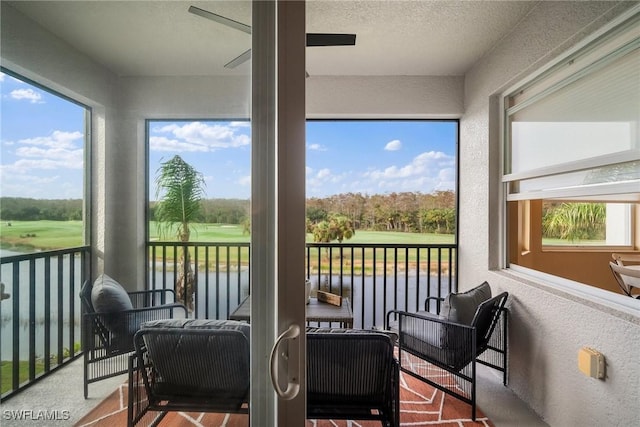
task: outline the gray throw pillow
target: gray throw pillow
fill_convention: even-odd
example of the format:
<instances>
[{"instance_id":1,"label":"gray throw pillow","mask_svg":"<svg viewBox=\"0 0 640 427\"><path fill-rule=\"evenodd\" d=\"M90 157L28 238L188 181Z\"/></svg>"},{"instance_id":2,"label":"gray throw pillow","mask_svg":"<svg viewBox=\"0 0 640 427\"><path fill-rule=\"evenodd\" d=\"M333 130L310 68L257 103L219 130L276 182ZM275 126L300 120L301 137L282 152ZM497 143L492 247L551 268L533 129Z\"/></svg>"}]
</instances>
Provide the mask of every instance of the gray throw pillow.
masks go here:
<instances>
[{"instance_id":1,"label":"gray throw pillow","mask_svg":"<svg viewBox=\"0 0 640 427\"><path fill-rule=\"evenodd\" d=\"M471 323L479 305L483 302L491 298L491 290L489 284L485 281L480 285L468 291L461 293L453 293L448 295L445 299L440 314L445 317L450 321L467 325L471 325Z\"/></svg>"},{"instance_id":2,"label":"gray throw pillow","mask_svg":"<svg viewBox=\"0 0 640 427\"><path fill-rule=\"evenodd\" d=\"M132 310L133 308L131 301L125 289L116 281L107 275L102 273L95 281L91 293L91 302L96 313L115 313L127 310Z\"/></svg>"}]
</instances>

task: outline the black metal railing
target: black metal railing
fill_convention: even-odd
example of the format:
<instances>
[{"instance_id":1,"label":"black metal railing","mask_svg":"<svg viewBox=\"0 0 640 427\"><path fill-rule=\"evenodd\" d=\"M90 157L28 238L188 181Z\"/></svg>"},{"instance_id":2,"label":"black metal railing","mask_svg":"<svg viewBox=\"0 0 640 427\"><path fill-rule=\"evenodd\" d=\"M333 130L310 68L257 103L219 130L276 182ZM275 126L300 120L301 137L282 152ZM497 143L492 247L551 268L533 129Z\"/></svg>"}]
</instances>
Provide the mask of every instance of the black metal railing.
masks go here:
<instances>
[{"instance_id":1,"label":"black metal railing","mask_svg":"<svg viewBox=\"0 0 640 427\"><path fill-rule=\"evenodd\" d=\"M3 257L1 259L0 279L5 286L3 298L0 307L0 327L2 383L2 401L35 381L78 357L81 353L81 315L78 297L81 285L85 279L89 277L89 261L90 247L84 246L67 249Z\"/></svg>"},{"instance_id":2,"label":"black metal railing","mask_svg":"<svg viewBox=\"0 0 640 427\"><path fill-rule=\"evenodd\" d=\"M175 290L180 270L180 260L184 250L188 250L195 280L194 302L192 315L197 318L218 319L227 319L229 314L236 308L249 293L250 255L250 243L214 243L192 242L185 243L163 242L148 242L149 278L149 289L170 289ZM187 306L186 301L182 300Z\"/></svg>"},{"instance_id":3,"label":"black metal railing","mask_svg":"<svg viewBox=\"0 0 640 427\"><path fill-rule=\"evenodd\" d=\"M384 317L389 310L396 309L415 311L423 308L425 299L432 296L442 297L457 289L457 246L453 244L353 244L307 243L306 274L312 282L312 288L325 290L345 297L349 297L354 316L354 327L367 328L384 326Z\"/></svg>"},{"instance_id":4,"label":"black metal railing","mask_svg":"<svg viewBox=\"0 0 640 427\"><path fill-rule=\"evenodd\" d=\"M6 257L1 258L0 280L5 284L5 297L0 308L2 356L2 401L79 356L81 352L81 310L78 298L81 284L90 277L89 246ZM313 282L312 291L321 289L349 298L354 315L354 327L365 328L383 325L385 312L394 309L419 310L427 297L442 297L457 289L457 244L353 244L308 243L306 247L306 275ZM148 244L149 289L175 289L182 251L188 250L196 284L193 317L225 320L249 293L250 271L250 243L182 243L152 242Z\"/></svg>"},{"instance_id":5,"label":"black metal railing","mask_svg":"<svg viewBox=\"0 0 640 427\"><path fill-rule=\"evenodd\" d=\"M354 315L354 327L363 328L383 326L385 313L392 309L406 309L414 312L422 308L426 298L431 296L442 297L457 289L457 244L361 244L307 243L306 248L306 275L312 282L312 292L321 289L349 298ZM198 318L226 319L249 293L249 243L198 243L150 242L148 246L149 268L149 288L154 289L175 289L178 277L175 273L180 271L180 258L184 250L188 250L195 277L194 316Z\"/></svg>"}]
</instances>

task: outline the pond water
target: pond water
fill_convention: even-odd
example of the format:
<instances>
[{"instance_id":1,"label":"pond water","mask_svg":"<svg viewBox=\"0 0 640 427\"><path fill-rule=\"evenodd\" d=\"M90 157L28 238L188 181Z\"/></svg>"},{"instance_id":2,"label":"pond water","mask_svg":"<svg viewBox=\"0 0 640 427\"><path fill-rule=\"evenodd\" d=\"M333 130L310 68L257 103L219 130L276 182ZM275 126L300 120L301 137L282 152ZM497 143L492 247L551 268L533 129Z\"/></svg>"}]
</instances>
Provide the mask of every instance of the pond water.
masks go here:
<instances>
[{"instance_id":1,"label":"pond water","mask_svg":"<svg viewBox=\"0 0 640 427\"><path fill-rule=\"evenodd\" d=\"M80 287L80 263L75 263L76 282L71 290L66 284L69 273L66 262L60 274L63 285L58 285L58 266L56 262L51 262L49 276L51 280L49 289L45 289L44 260L38 259L35 264L34 302L30 302L29 275L29 263L20 263L21 282L17 294L13 290L11 264L2 265L0 279L6 284L5 291L10 297L2 301L0 307L0 356L2 360L10 360L13 356L13 341L18 342L20 359L29 358L29 330L31 309L35 325L35 353L39 358L45 355L45 333L48 315L50 336L50 353L56 353L60 335L64 348L71 347L71 333L75 344L80 342L80 302L78 298ZM356 328L367 328L384 325L384 317L387 311L393 308L421 309L426 295L438 295L438 287L441 295L447 295L449 286L447 278L443 277L438 285L437 276L418 275L414 272L396 278L389 276L356 276L345 278L341 284L339 276L312 277L312 292L318 289L318 283L331 286L329 291L349 297L353 308ZM239 271L199 273L196 300L197 317L225 319L249 293L249 278L248 269ZM14 314L16 307L18 315L17 334L14 338ZM157 274L156 288L162 288L162 276ZM168 272L165 283L173 283L173 276ZM16 255L10 251L2 250L2 256ZM60 309L64 316L59 319L58 313ZM68 313L73 303L73 314ZM60 325L62 329L61 336L59 330Z\"/></svg>"}]
</instances>

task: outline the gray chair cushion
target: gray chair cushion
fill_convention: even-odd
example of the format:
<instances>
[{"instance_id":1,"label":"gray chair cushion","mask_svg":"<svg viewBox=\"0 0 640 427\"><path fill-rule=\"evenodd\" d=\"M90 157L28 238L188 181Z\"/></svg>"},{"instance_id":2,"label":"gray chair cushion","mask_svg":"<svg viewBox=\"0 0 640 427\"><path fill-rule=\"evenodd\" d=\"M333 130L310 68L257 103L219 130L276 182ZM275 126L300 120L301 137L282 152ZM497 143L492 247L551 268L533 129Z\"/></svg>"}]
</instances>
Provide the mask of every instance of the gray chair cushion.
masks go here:
<instances>
[{"instance_id":1,"label":"gray chair cushion","mask_svg":"<svg viewBox=\"0 0 640 427\"><path fill-rule=\"evenodd\" d=\"M186 396L216 396L216 401L229 400L244 400L247 395L249 387L249 355L250 325L245 322L226 320L188 319L163 319L141 323L141 329L135 337L142 335L150 358L158 375L154 386L154 393L159 397L171 398L177 395Z\"/></svg>"},{"instance_id":2,"label":"gray chair cushion","mask_svg":"<svg viewBox=\"0 0 640 427\"><path fill-rule=\"evenodd\" d=\"M364 334L379 333L388 336L391 340L394 345L398 342L398 335L397 331L384 329L380 328L376 328L368 330L364 329L336 328L324 327L306 327L306 334L308 335L317 333L326 334Z\"/></svg>"},{"instance_id":3,"label":"gray chair cushion","mask_svg":"<svg viewBox=\"0 0 640 427\"><path fill-rule=\"evenodd\" d=\"M91 302L96 313L114 313L133 309L131 301L125 289L116 281L107 275L102 273L94 282L91 292Z\"/></svg>"},{"instance_id":4,"label":"gray chair cushion","mask_svg":"<svg viewBox=\"0 0 640 427\"><path fill-rule=\"evenodd\" d=\"M170 328L193 329L209 329L214 330L218 329L233 330L238 330L242 332L249 341L250 339L250 325L246 322L230 320L197 319L196 319L162 319L160 320L150 321L142 323L141 328Z\"/></svg>"},{"instance_id":5,"label":"gray chair cushion","mask_svg":"<svg viewBox=\"0 0 640 427\"><path fill-rule=\"evenodd\" d=\"M440 315L446 318L450 321L470 325L479 305L483 302L491 298L491 290L489 284L485 281L480 285L468 291L461 293L450 293L445 299L442 306Z\"/></svg>"},{"instance_id":6,"label":"gray chair cushion","mask_svg":"<svg viewBox=\"0 0 640 427\"><path fill-rule=\"evenodd\" d=\"M424 326L424 322L418 321L412 321L412 318L406 317L403 325L402 332L405 339L408 336L424 341L433 346L443 346L447 328L446 325L438 323L434 323L430 329L429 334L425 334ZM398 320L390 322L389 329L396 334L396 338L393 343L397 343L398 339L399 327ZM436 315L427 311L419 311L415 314L431 318L446 320L443 316Z\"/></svg>"}]
</instances>

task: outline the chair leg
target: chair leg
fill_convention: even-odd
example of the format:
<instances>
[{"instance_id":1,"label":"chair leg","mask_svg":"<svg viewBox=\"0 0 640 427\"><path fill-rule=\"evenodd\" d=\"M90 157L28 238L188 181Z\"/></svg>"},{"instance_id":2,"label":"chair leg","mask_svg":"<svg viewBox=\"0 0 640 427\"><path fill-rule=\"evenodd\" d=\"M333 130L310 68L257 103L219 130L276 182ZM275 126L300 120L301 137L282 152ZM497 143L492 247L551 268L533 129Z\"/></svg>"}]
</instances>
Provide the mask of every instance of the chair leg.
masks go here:
<instances>
[{"instance_id":1,"label":"chair leg","mask_svg":"<svg viewBox=\"0 0 640 427\"><path fill-rule=\"evenodd\" d=\"M505 308L502 312L501 316L503 316L504 321L503 326L504 324L503 333L503 366L502 364L503 370L503 385L506 386L507 384L508 357L508 332L509 324L508 312Z\"/></svg>"},{"instance_id":2,"label":"chair leg","mask_svg":"<svg viewBox=\"0 0 640 427\"><path fill-rule=\"evenodd\" d=\"M85 401L88 397L88 357L87 352L89 351L85 349L85 352L83 356L83 364L84 362L83 371L83 378L84 396Z\"/></svg>"},{"instance_id":3,"label":"chair leg","mask_svg":"<svg viewBox=\"0 0 640 427\"><path fill-rule=\"evenodd\" d=\"M132 354L129 359L128 385L128 394L127 417L127 426L131 427L135 424L133 422L134 416L134 407L133 409L134 401L134 380L135 358L135 354Z\"/></svg>"},{"instance_id":4,"label":"chair leg","mask_svg":"<svg viewBox=\"0 0 640 427\"><path fill-rule=\"evenodd\" d=\"M471 395L472 417L472 421L476 422L476 383L477 379L476 370L476 361L474 358L472 362L472 372L471 391Z\"/></svg>"}]
</instances>

